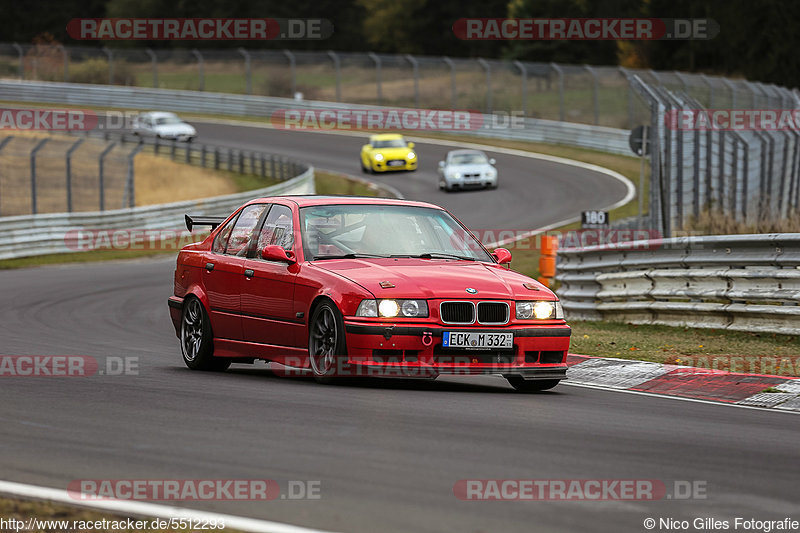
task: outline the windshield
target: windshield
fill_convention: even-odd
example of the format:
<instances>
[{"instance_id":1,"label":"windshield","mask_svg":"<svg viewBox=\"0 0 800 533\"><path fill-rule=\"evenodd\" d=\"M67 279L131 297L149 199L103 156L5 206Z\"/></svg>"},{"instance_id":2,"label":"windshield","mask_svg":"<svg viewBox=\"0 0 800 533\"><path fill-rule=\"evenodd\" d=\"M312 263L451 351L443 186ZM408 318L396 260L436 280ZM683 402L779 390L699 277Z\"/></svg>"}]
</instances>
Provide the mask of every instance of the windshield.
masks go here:
<instances>
[{"instance_id":1,"label":"windshield","mask_svg":"<svg viewBox=\"0 0 800 533\"><path fill-rule=\"evenodd\" d=\"M155 119L156 125L168 125L181 124L184 122L175 116L168 116L166 117L159 117Z\"/></svg>"},{"instance_id":2,"label":"windshield","mask_svg":"<svg viewBox=\"0 0 800 533\"><path fill-rule=\"evenodd\" d=\"M450 164L455 165L478 164L488 164L488 161L485 155L481 154L476 154L471 153L469 154L459 154L451 156L450 160Z\"/></svg>"},{"instance_id":3,"label":"windshield","mask_svg":"<svg viewBox=\"0 0 800 533\"><path fill-rule=\"evenodd\" d=\"M374 141L372 144L373 148L402 148L407 146L405 141L401 139L393 139L391 140L386 140Z\"/></svg>"},{"instance_id":4,"label":"windshield","mask_svg":"<svg viewBox=\"0 0 800 533\"><path fill-rule=\"evenodd\" d=\"M358 257L415 257L460 259L492 262L491 258L482 246L454 219L446 211L430 208L402 206L370 205L324 205L300 209L303 245L305 256L310 260L349 256Z\"/></svg>"}]
</instances>

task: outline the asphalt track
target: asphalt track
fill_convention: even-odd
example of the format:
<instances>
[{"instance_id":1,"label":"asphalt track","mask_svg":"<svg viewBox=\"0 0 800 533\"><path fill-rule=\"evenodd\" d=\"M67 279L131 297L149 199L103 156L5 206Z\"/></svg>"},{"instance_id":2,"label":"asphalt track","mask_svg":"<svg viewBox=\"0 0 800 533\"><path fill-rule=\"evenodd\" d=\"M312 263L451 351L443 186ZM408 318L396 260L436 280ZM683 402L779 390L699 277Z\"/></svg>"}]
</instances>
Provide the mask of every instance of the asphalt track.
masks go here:
<instances>
[{"instance_id":1,"label":"asphalt track","mask_svg":"<svg viewBox=\"0 0 800 533\"><path fill-rule=\"evenodd\" d=\"M40 268L0 272L0 353L10 355L77 355L138 358L138 375L60 378L0 378L0 478L62 489L75 479L275 479L284 489L289 480L320 480L321 500L179 503L184 506L337 531L644 531L644 518L741 517L763 519L797 516L797 439L800 419L793 415L566 386L544 394L520 395L496 377L438 379L432 382L382 380L344 386L321 386L309 379L277 377L262 364L235 367L223 374L193 372L184 367L167 313L166 298L172 291L173 258ZM497 155L505 181L497 191L445 195L435 190L432 171L386 177L409 197L440 201L470 225L501 225L524 211L535 226L567 217L575 210L614 200L610 183L584 171ZM452 487L460 479L627 479L701 482L707 487L705 499L617 502L467 502L455 498ZM355 139L346 137L281 136L272 131L200 126L202 140L213 136L305 158L319 167L353 172ZM443 148L420 146L420 156L432 161ZM558 183L572 183L571 194L559 194ZM517 201L505 206L494 199L506 196ZM589 190L595 195L585 198L576 192ZM536 205L519 206L522 197Z\"/></svg>"}]
</instances>

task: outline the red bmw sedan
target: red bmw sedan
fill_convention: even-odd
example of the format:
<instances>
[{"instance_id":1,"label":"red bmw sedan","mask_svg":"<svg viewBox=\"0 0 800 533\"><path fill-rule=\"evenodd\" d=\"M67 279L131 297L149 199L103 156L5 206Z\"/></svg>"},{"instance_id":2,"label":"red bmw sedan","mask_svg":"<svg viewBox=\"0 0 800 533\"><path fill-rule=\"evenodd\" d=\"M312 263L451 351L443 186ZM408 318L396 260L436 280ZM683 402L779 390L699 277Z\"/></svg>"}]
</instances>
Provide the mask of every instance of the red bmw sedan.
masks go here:
<instances>
[{"instance_id":1,"label":"red bmw sedan","mask_svg":"<svg viewBox=\"0 0 800 533\"><path fill-rule=\"evenodd\" d=\"M283 368L303 369L323 383L347 376L386 376L432 378L442 374L502 374L517 391L538 391L552 388L566 377L570 332L557 296L537 281L509 269L510 251L500 248L490 252L446 209L427 203L401 200L351 197L292 196L255 199L226 218L186 216L187 226L209 225L213 231L204 241L185 246L178 255L173 296L169 298L169 310L187 367L200 370L225 370L232 363L251 363L258 359L278 363Z\"/></svg>"}]
</instances>

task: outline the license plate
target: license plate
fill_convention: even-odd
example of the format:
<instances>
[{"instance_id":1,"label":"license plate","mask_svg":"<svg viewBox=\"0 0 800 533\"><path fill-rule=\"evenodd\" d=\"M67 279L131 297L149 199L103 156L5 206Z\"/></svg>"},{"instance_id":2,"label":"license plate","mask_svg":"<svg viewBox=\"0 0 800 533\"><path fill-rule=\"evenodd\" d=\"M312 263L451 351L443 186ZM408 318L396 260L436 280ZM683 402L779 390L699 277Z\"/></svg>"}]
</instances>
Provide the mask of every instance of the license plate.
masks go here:
<instances>
[{"instance_id":1,"label":"license plate","mask_svg":"<svg viewBox=\"0 0 800 533\"><path fill-rule=\"evenodd\" d=\"M400 166L404 165L404 161L400 160L392 160L388 162L388 166Z\"/></svg>"},{"instance_id":2,"label":"license plate","mask_svg":"<svg viewBox=\"0 0 800 533\"><path fill-rule=\"evenodd\" d=\"M486 332L443 332L443 348L450 348L491 349L509 349L513 348L513 333L509 332L500 333Z\"/></svg>"}]
</instances>

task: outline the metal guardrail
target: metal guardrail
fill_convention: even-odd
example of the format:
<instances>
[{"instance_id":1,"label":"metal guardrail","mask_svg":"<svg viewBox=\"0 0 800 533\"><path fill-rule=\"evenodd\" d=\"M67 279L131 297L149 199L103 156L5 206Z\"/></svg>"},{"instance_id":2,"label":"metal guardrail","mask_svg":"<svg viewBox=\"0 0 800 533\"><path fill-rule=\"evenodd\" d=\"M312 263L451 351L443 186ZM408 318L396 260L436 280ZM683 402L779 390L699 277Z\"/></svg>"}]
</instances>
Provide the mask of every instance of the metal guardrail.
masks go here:
<instances>
[{"instance_id":1,"label":"metal guardrail","mask_svg":"<svg viewBox=\"0 0 800 533\"><path fill-rule=\"evenodd\" d=\"M227 215L248 200L261 196L315 194L314 168L309 166L300 175L279 184L257 190L212 198L99 212L26 215L0 218L0 260L5 259L47 254L76 252L75 246L70 246L69 235L80 230L112 230L117 229L132 230L181 230L184 214L189 213L213 216Z\"/></svg>"},{"instance_id":2,"label":"metal guardrail","mask_svg":"<svg viewBox=\"0 0 800 533\"><path fill-rule=\"evenodd\" d=\"M800 233L687 237L622 243L614 247L606 246L559 249L556 276L561 285L557 291L568 317L572 319L623 321L642 324L658 324L794 334L800 334Z\"/></svg>"},{"instance_id":3,"label":"metal guardrail","mask_svg":"<svg viewBox=\"0 0 800 533\"><path fill-rule=\"evenodd\" d=\"M48 82L37 82L2 80L0 84L0 100L20 102L52 103L85 106L143 110L168 109L172 111L254 118L261 117L266 123L277 110L294 109L352 109L377 110L382 108L375 106L257 96L192 91ZM483 126L478 129L457 132L467 135L533 142L538 142L567 145L626 155L630 154L627 130L591 125L530 118L520 119L523 127L502 127L508 117L500 115L484 115Z\"/></svg>"}]
</instances>

